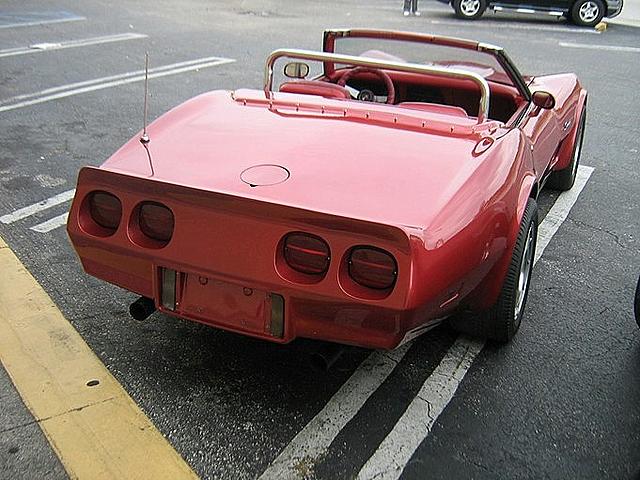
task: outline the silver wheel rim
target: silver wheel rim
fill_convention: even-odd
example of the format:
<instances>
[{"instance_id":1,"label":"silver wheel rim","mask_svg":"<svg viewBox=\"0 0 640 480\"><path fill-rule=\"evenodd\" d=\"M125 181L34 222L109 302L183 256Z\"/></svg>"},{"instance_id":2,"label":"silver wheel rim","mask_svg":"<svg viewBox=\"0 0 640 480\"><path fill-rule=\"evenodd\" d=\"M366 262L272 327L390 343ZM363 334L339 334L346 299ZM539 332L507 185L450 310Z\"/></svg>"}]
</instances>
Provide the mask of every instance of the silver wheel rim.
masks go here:
<instances>
[{"instance_id":1,"label":"silver wheel rim","mask_svg":"<svg viewBox=\"0 0 640 480\"><path fill-rule=\"evenodd\" d=\"M531 224L528 231L518 278L518 284L516 293L515 310L515 316L514 318L516 322L519 320L524 304L529 283L531 269L533 262L535 241L534 240L534 231L533 224Z\"/></svg>"},{"instance_id":2,"label":"silver wheel rim","mask_svg":"<svg viewBox=\"0 0 640 480\"><path fill-rule=\"evenodd\" d=\"M595 2L588 1L580 6L579 13L580 20L585 23L589 23L593 21L598 17L599 13L599 7Z\"/></svg>"},{"instance_id":3,"label":"silver wheel rim","mask_svg":"<svg viewBox=\"0 0 640 480\"><path fill-rule=\"evenodd\" d=\"M460 4L460 9L462 13L466 16L472 16L478 13L480 6L480 0L462 0Z\"/></svg>"}]
</instances>

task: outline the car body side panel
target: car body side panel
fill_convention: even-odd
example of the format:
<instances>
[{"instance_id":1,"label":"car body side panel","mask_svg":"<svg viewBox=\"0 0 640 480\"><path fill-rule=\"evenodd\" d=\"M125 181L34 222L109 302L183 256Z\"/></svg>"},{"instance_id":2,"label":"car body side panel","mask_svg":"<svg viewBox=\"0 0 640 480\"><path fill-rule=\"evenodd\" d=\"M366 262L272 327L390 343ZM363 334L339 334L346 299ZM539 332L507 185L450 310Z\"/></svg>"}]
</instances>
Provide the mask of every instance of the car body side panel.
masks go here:
<instances>
[{"instance_id":1,"label":"car body side panel","mask_svg":"<svg viewBox=\"0 0 640 480\"><path fill-rule=\"evenodd\" d=\"M531 91L547 91L553 95L556 103L554 109L546 110L533 108L524 122L522 129L531 141L533 147L534 159L538 176L542 176L552 168L564 168L568 162L566 155L562 159L563 163L555 164L560 159L558 155L561 144L575 129L576 118L579 113L580 100L585 93L574 74L557 74L547 76L535 77L530 84Z\"/></svg>"},{"instance_id":2,"label":"car body side panel","mask_svg":"<svg viewBox=\"0 0 640 480\"><path fill-rule=\"evenodd\" d=\"M501 0L498 2L491 2L491 5L506 6L513 8L531 9L538 11L568 11L570 7L570 2L567 0L539 0L535 2L523 2L519 0Z\"/></svg>"},{"instance_id":3,"label":"car body side panel","mask_svg":"<svg viewBox=\"0 0 640 480\"><path fill-rule=\"evenodd\" d=\"M510 134L510 141L513 146L514 160L511 164L496 197L492 207L494 214L492 220L500 235L496 237L494 244L496 251L495 262L486 264L489 268L482 282L471 286L476 288L470 293L463 305L466 309L475 312L480 312L489 308L495 304L500 293L509 264L526 204L534 186L540 179L535 175L533 167L533 160L527 139L519 130L513 129Z\"/></svg>"},{"instance_id":4,"label":"car body side panel","mask_svg":"<svg viewBox=\"0 0 640 480\"><path fill-rule=\"evenodd\" d=\"M586 108L587 94L586 90L580 89L578 100L573 119L571 119L572 123L569 128L570 132L564 139L561 144L557 154L555 163L552 165L552 169L556 171L561 170L567 167L571 161L574 146L581 116L584 109Z\"/></svg>"},{"instance_id":5,"label":"car body side panel","mask_svg":"<svg viewBox=\"0 0 640 480\"><path fill-rule=\"evenodd\" d=\"M553 110L546 110L534 107L532 107L523 122L522 129L529 141L534 163L534 168L537 176L542 177L547 170L555 154L559 144L560 128L557 113Z\"/></svg>"},{"instance_id":6,"label":"car body side panel","mask_svg":"<svg viewBox=\"0 0 640 480\"><path fill-rule=\"evenodd\" d=\"M424 279L424 285L414 285L417 298L440 296L440 308L446 302L440 314L450 313L461 305L476 310L482 310L495 303L504 279L513 244L526 201L536 178L533 171L532 160L526 139L516 128L502 137L493 154L485 158L473 177L459 189L426 230L424 238L425 255L416 257L414 268L418 279ZM526 191L527 198L522 198L522 191Z\"/></svg>"}]
</instances>

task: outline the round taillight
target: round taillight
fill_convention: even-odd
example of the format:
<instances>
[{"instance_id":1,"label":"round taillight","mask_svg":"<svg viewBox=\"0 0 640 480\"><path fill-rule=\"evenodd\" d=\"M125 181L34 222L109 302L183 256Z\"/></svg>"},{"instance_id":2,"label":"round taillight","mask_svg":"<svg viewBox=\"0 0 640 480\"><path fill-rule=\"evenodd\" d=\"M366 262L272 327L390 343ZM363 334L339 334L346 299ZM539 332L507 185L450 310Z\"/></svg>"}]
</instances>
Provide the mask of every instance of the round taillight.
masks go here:
<instances>
[{"instance_id":1,"label":"round taillight","mask_svg":"<svg viewBox=\"0 0 640 480\"><path fill-rule=\"evenodd\" d=\"M348 263L349 265L349 274L354 281L363 286L374 289L380 290L384 290L392 288L397 278L397 264L393 256L384 250L373 247L356 247L351 252Z\"/></svg>"},{"instance_id":2,"label":"round taillight","mask_svg":"<svg viewBox=\"0 0 640 480\"><path fill-rule=\"evenodd\" d=\"M153 202L144 202L139 206L138 219L139 227L143 234L152 239L166 244L171 240L174 229L174 216L171 210L167 207L159 203Z\"/></svg>"},{"instance_id":3,"label":"round taillight","mask_svg":"<svg viewBox=\"0 0 640 480\"><path fill-rule=\"evenodd\" d=\"M101 227L109 231L110 234L114 233L117 229L121 220L122 214L122 205L120 201L115 195L101 191L96 191L89 194L88 201L90 216L95 223Z\"/></svg>"},{"instance_id":4,"label":"round taillight","mask_svg":"<svg viewBox=\"0 0 640 480\"><path fill-rule=\"evenodd\" d=\"M285 238L284 245L284 257L288 265L295 270L308 275L323 275L328 269L330 261L330 251L329 247L325 241L318 237L310 234L302 233L291 233Z\"/></svg>"}]
</instances>

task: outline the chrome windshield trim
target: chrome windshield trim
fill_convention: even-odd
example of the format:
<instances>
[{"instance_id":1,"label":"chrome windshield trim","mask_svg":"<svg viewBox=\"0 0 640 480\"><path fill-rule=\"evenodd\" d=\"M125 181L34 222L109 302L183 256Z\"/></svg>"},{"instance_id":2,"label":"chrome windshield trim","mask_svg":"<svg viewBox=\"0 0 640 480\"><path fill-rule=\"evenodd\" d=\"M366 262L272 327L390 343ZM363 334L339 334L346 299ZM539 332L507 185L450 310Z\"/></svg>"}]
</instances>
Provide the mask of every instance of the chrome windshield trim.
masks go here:
<instances>
[{"instance_id":1,"label":"chrome windshield trim","mask_svg":"<svg viewBox=\"0 0 640 480\"><path fill-rule=\"evenodd\" d=\"M478 51L494 53L498 51L503 51L503 48L498 46L486 43L478 43Z\"/></svg>"}]
</instances>

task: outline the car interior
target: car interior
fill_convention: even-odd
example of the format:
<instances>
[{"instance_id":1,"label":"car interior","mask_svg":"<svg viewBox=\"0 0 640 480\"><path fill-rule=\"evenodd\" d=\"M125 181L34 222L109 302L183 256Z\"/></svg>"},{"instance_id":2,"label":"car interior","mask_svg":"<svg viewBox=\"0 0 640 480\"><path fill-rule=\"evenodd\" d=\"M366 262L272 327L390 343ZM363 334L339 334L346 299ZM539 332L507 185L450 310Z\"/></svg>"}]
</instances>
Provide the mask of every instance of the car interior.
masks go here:
<instances>
[{"instance_id":1,"label":"car interior","mask_svg":"<svg viewBox=\"0 0 640 480\"><path fill-rule=\"evenodd\" d=\"M326 98L374 102L392 104L400 107L467 117L476 117L478 113L480 92L477 85L470 80L389 70L356 67L338 69L329 76L321 76L313 80L301 79L293 79L280 84L279 92L324 96ZM507 123L525 102L514 87L488 80L490 91L489 119Z\"/></svg>"}]
</instances>

